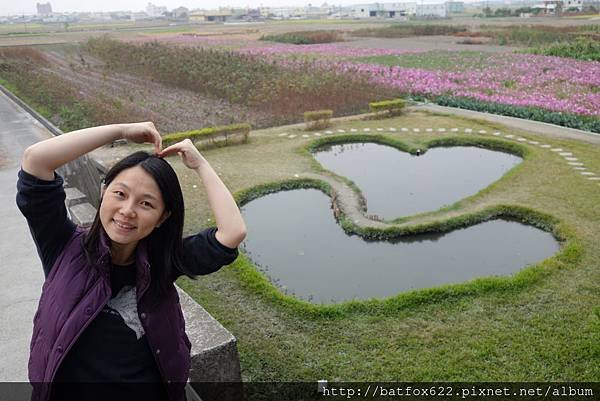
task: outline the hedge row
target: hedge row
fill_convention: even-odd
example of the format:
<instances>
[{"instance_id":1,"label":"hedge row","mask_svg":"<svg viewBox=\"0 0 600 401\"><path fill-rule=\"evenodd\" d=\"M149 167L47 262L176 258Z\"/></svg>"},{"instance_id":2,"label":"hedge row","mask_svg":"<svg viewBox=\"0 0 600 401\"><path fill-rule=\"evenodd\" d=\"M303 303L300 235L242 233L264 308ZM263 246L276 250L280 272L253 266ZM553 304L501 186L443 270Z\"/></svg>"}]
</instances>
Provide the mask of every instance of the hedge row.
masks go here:
<instances>
[{"instance_id":1,"label":"hedge row","mask_svg":"<svg viewBox=\"0 0 600 401\"><path fill-rule=\"evenodd\" d=\"M600 133L600 118L589 116L580 115L551 111L534 107L523 107L497 103L485 102L471 98L467 98L447 96L440 96L432 98L428 98L423 96L413 96L414 100L430 100L439 105L466 109L520 118L543 122L591 132Z\"/></svg>"},{"instance_id":2,"label":"hedge row","mask_svg":"<svg viewBox=\"0 0 600 401\"><path fill-rule=\"evenodd\" d=\"M206 139L211 140L218 137L223 137L227 141L229 135L236 134L242 134L245 142L247 140L252 127L248 124L236 124L232 125L211 127L201 129L169 134L162 137L163 144L167 146L169 145L189 138L193 142Z\"/></svg>"},{"instance_id":3,"label":"hedge row","mask_svg":"<svg viewBox=\"0 0 600 401\"><path fill-rule=\"evenodd\" d=\"M304 120L306 124L306 130L317 129L323 129L329 126L331 117L333 116L333 110L319 110L317 111L308 111L304 113Z\"/></svg>"},{"instance_id":4,"label":"hedge row","mask_svg":"<svg viewBox=\"0 0 600 401\"><path fill-rule=\"evenodd\" d=\"M405 107L406 103L403 99L396 99L392 100L382 101L369 103L369 106L372 111L376 113L381 113L389 115L387 116L392 116L399 115Z\"/></svg>"}]
</instances>

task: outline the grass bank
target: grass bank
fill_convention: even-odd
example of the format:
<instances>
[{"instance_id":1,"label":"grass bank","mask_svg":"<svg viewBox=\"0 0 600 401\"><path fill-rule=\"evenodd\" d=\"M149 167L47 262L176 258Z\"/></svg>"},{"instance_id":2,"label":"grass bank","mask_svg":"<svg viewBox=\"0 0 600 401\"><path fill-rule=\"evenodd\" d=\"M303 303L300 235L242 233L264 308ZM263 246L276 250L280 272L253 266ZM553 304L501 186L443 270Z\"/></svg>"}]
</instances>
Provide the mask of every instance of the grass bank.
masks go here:
<instances>
[{"instance_id":1,"label":"grass bank","mask_svg":"<svg viewBox=\"0 0 600 401\"><path fill-rule=\"evenodd\" d=\"M262 381L373 380L439 381L600 381L600 320L595 312L600 304L600 232L597 202L600 186L584 178L554 152L532 145L525 145L529 152L522 166L477 195L463 200L454 210L441 210L407 219L400 225L407 233L432 224L446 224L446 229L501 212L544 226L566 240L559 255L508 278L492 278L460 284L453 288L436 288L418 295L400 294L396 301L377 301L335 307L325 313L316 306L284 298L258 274L248 259L242 256L235 263L197 281L182 279L177 282L238 338L244 380ZM280 185L323 185L295 179L296 174L319 172L306 149L315 138L302 138L305 131L288 127L255 131L248 144L205 151L205 155L232 191L249 199ZM399 132L385 134L411 148L444 138L463 137L450 132L441 133L425 132L426 127L485 129L489 132L502 127L437 115L409 113L403 117L381 121L356 121L337 124L333 129L392 127L422 128L420 132ZM188 205L186 231L193 232L213 222L204 194L194 176L172 158L181 179ZM572 141L554 140L518 131L502 131L565 149L577 156L592 171L600 171L600 148ZM293 140L281 134L296 134ZM330 285L344 285L341 276L340 281Z\"/></svg>"}]
</instances>

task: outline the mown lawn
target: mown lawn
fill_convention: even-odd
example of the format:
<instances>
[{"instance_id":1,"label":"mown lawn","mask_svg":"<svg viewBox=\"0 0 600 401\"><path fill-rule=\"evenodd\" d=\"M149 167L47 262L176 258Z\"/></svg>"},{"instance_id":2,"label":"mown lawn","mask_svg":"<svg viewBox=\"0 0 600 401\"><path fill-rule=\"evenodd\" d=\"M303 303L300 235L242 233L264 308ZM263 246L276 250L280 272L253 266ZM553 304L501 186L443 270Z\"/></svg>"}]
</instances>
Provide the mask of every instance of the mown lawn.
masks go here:
<instances>
[{"instance_id":1,"label":"mown lawn","mask_svg":"<svg viewBox=\"0 0 600 401\"><path fill-rule=\"evenodd\" d=\"M600 319L594 312L600 305L600 213L597 207L600 185L583 177L554 152L525 144L532 151L521 167L479 194L460 203L450 211L430 214L416 219L442 219L450 214L468 213L478 207L499 203L523 206L555 216L572 229L584 252L576 265L560 264L535 283L520 289L487 291L479 295L450 297L401 309L391 316L366 312L352 313L336 318L313 317L296 313L276 299L268 299L258 294L241 277L241 269L249 262L242 256L233 264L196 281L180 279L179 284L237 337L243 376L245 381L313 381L324 378L333 381L600 381ZM249 144L202 151L233 192L267 182L293 178L294 174L313 172L314 163L298 149L315 138L302 138L303 130L273 128L252 133ZM333 128L420 127L420 133L385 133L412 144L422 144L433 137L458 135L453 133L435 134L422 132L429 127L485 129L489 132L502 128L462 119L421 113L411 113L406 116L388 120L344 122ZM171 159L178 171L186 197L186 230L189 234L212 223L202 185L176 159ZM591 171L600 172L600 148L578 142L553 140L521 132L501 130L571 151ZM298 134L294 139L277 136L283 132ZM344 285L342 278L331 286Z\"/></svg>"}]
</instances>

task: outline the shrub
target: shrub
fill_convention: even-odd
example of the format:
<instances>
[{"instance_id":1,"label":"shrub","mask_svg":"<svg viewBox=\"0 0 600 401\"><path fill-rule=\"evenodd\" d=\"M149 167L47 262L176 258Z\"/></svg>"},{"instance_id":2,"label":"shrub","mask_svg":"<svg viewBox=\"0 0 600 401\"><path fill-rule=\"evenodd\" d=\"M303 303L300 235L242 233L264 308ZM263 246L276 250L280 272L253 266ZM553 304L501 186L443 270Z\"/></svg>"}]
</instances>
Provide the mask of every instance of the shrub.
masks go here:
<instances>
[{"instance_id":1,"label":"shrub","mask_svg":"<svg viewBox=\"0 0 600 401\"><path fill-rule=\"evenodd\" d=\"M431 99L436 103L443 106L455 107L509 116L538 121L598 133L600 133L600 119L595 117L558 112L532 107L528 107L514 106L505 104L486 102L475 99L463 97L443 96L439 96Z\"/></svg>"},{"instance_id":2,"label":"shrub","mask_svg":"<svg viewBox=\"0 0 600 401\"><path fill-rule=\"evenodd\" d=\"M230 136L241 136L243 142L247 142L251 127L249 124L236 124L232 125L211 127L201 129L169 134L162 137L163 143L165 147L188 138L195 143L202 141L205 141L211 144L215 144L215 139L220 138L224 139L224 144L227 145L229 144L228 140Z\"/></svg>"},{"instance_id":3,"label":"shrub","mask_svg":"<svg viewBox=\"0 0 600 401\"><path fill-rule=\"evenodd\" d=\"M380 116L390 117L400 115L405 107L405 101L402 99L396 99L392 100L368 103L372 112L376 113Z\"/></svg>"},{"instance_id":4,"label":"shrub","mask_svg":"<svg viewBox=\"0 0 600 401\"><path fill-rule=\"evenodd\" d=\"M309 111L304 113L304 120L306 124L306 130L324 129L330 125L330 120L333 115L333 110L319 110L317 111Z\"/></svg>"},{"instance_id":5,"label":"shrub","mask_svg":"<svg viewBox=\"0 0 600 401\"><path fill-rule=\"evenodd\" d=\"M428 24L418 25L396 24L395 24L381 28L368 28L356 30L351 32L351 35L356 36L366 36L392 38L416 36L439 35L453 35L462 32L466 32L467 28L464 26L438 25Z\"/></svg>"},{"instance_id":6,"label":"shrub","mask_svg":"<svg viewBox=\"0 0 600 401\"><path fill-rule=\"evenodd\" d=\"M105 62L108 68L130 73L168 85L182 88L247 107L253 112L268 115L270 126L299 121L299 111L310 110L331 109L338 115L353 114L365 112L369 101L395 97L399 93L396 89L373 84L369 75L330 70L313 61L298 61L294 67L273 61L269 62L259 57L228 51L203 48L173 47L154 42L136 45L105 38L98 38L87 41L87 48L92 54Z\"/></svg>"},{"instance_id":7,"label":"shrub","mask_svg":"<svg viewBox=\"0 0 600 401\"><path fill-rule=\"evenodd\" d=\"M343 41L340 31L328 30L318 30L316 31L302 31L271 35L263 35L259 40L271 41L283 43L298 44L312 44L338 42Z\"/></svg>"},{"instance_id":8,"label":"shrub","mask_svg":"<svg viewBox=\"0 0 600 401\"><path fill-rule=\"evenodd\" d=\"M600 61L600 42L598 41L583 37L578 37L575 41L563 42L548 46L528 49L525 51L528 53L569 58L590 61Z\"/></svg>"}]
</instances>

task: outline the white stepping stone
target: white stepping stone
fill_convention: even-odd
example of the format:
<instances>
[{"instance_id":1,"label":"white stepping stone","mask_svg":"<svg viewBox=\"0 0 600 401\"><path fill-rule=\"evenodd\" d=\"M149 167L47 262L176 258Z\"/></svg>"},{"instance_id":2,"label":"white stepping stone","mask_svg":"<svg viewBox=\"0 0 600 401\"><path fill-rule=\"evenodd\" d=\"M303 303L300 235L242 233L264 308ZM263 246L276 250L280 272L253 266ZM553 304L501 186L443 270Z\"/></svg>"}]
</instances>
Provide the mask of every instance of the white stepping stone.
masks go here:
<instances>
[{"instance_id":1,"label":"white stepping stone","mask_svg":"<svg viewBox=\"0 0 600 401\"><path fill-rule=\"evenodd\" d=\"M444 128L438 128L438 132L444 132L447 130Z\"/></svg>"},{"instance_id":2,"label":"white stepping stone","mask_svg":"<svg viewBox=\"0 0 600 401\"><path fill-rule=\"evenodd\" d=\"M586 168L584 167L574 167L574 170L586 170Z\"/></svg>"},{"instance_id":3,"label":"white stepping stone","mask_svg":"<svg viewBox=\"0 0 600 401\"><path fill-rule=\"evenodd\" d=\"M529 140L528 143L535 145L540 144L538 143L540 142L536 141Z\"/></svg>"},{"instance_id":4,"label":"white stepping stone","mask_svg":"<svg viewBox=\"0 0 600 401\"><path fill-rule=\"evenodd\" d=\"M572 161L578 161L578 158L574 157L565 157L565 160Z\"/></svg>"},{"instance_id":5,"label":"white stepping stone","mask_svg":"<svg viewBox=\"0 0 600 401\"><path fill-rule=\"evenodd\" d=\"M561 152L564 150L561 148L552 148L551 151L556 152Z\"/></svg>"},{"instance_id":6,"label":"white stepping stone","mask_svg":"<svg viewBox=\"0 0 600 401\"><path fill-rule=\"evenodd\" d=\"M584 166L584 164L580 162L570 162L567 164L574 166Z\"/></svg>"},{"instance_id":7,"label":"white stepping stone","mask_svg":"<svg viewBox=\"0 0 600 401\"><path fill-rule=\"evenodd\" d=\"M384 131L384 129L382 128L377 128L376 130L380 132Z\"/></svg>"},{"instance_id":8,"label":"white stepping stone","mask_svg":"<svg viewBox=\"0 0 600 401\"><path fill-rule=\"evenodd\" d=\"M595 176L596 174L592 172L586 171L584 171L580 173L581 175L590 176Z\"/></svg>"},{"instance_id":9,"label":"white stepping stone","mask_svg":"<svg viewBox=\"0 0 600 401\"><path fill-rule=\"evenodd\" d=\"M497 132L493 133L493 136L499 136L502 134L500 132Z\"/></svg>"},{"instance_id":10,"label":"white stepping stone","mask_svg":"<svg viewBox=\"0 0 600 401\"><path fill-rule=\"evenodd\" d=\"M329 130L324 132L326 134L333 134L333 132Z\"/></svg>"},{"instance_id":11,"label":"white stepping stone","mask_svg":"<svg viewBox=\"0 0 600 401\"><path fill-rule=\"evenodd\" d=\"M485 130L479 130L478 132L481 134L485 134L488 132Z\"/></svg>"},{"instance_id":12,"label":"white stepping stone","mask_svg":"<svg viewBox=\"0 0 600 401\"><path fill-rule=\"evenodd\" d=\"M588 180L596 181L600 180L600 177L589 177Z\"/></svg>"},{"instance_id":13,"label":"white stepping stone","mask_svg":"<svg viewBox=\"0 0 600 401\"><path fill-rule=\"evenodd\" d=\"M460 129L456 128L452 128L451 130L452 132L456 132Z\"/></svg>"},{"instance_id":14,"label":"white stepping stone","mask_svg":"<svg viewBox=\"0 0 600 401\"><path fill-rule=\"evenodd\" d=\"M290 139L292 139L296 137L297 135L292 134L287 137Z\"/></svg>"},{"instance_id":15,"label":"white stepping stone","mask_svg":"<svg viewBox=\"0 0 600 401\"><path fill-rule=\"evenodd\" d=\"M511 139L514 138L514 135L510 134L509 135L505 135L505 138Z\"/></svg>"},{"instance_id":16,"label":"white stepping stone","mask_svg":"<svg viewBox=\"0 0 600 401\"><path fill-rule=\"evenodd\" d=\"M466 128L465 127L464 132L468 133L471 133L473 130L470 128Z\"/></svg>"},{"instance_id":17,"label":"white stepping stone","mask_svg":"<svg viewBox=\"0 0 600 401\"><path fill-rule=\"evenodd\" d=\"M550 148L551 146L552 145L543 144L539 146L542 148Z\"/></svg>"},{"instance_id":18,"label":"white stepping stone","mask_svg":"<svg viewBox=\"0 0 600 401\"><path fill-rule=\"evenodd\" d=\"M337 132L340 133L344 133L347 132L343 129L338 129Z\"/></svg>"},{"instance_id":19,"label":"white stepping stone","mask_svg":"<svg viewBox=\"0 0 600 401\"><path fill-rule=\"evenodd\" d=\"M420 132L420 129L418 128L413 128L413 132Z\"/></svg>"},{"instance_id":20,"label":"white stepping stone","mask_svg":"<svg viewBox=\"0 0 600 401\"><path fill-rule=\"evenodd\" d=\"M353 129L350 129L351 132L357 132L357 129L351 128Z\"/></svg>"},{"instance_id":21,"label":"white stepping stone","mask_svg":"<svg viewBox=\"0 0 600 401\"><path fill-rule=\"evenodd\" d=\"M314 133L315 136L322 136L322 134L320 133Z\"/></svg>"},{"instance_id":22,"label":"white stepping stone","mask_svg":"<svg viewBox=\"0 0 600 401\"><path fill-rule=\"evenodd\" d=\"M561 156L572 156L573 154L569 152L562 152L558 154Z\"/></svg>"},{"instance_id":23,"label":"white stepping stone","mask_svg":"<svg viewBox=\"0 0 600 401\"><path fill-rule=\"evenodd\" d=\"M289 134L285 132L283 133L278 134L279 137L287 136Z\"/></svg>"},{"instance_id":24,"label":"white stepping stone","mask_svg":"<svg viewBox=\"0 0 600 401\"><path fill-rule=\"evenodd\" d=\"M366 132L370 132L370 128L364 128L363 131Z\"/></svg>"},{"instance_id":25,"label":"white stepping stone","mask_svg":"<svg viewBox=\"0 0 600 401\"><path fill-rule=\"evenodd\" d=\"M305 138L309 138L310 136L306 134L303 134L302 137Z\"/></svg>"},{"instance_id":26,"label":"white stepping stone","mask_svg":"<svg viewBox=\"0 0 600 401\"><path fill-rule=\"evenodd\" d=\"M394 132L397 131L396 128L390 127L389 130L390 131Z\"/></svg>"},{"instance_id":27,"label":"white stepping stone","mask_svg":"<svg viewBox=\"0 0 600 401\"><path fill-rule=\"evenodd\" d=\"M524 142L528 140L525 138L518 138L516 139L520 142Z\"/></svg>"},{"instance_id":28,"label":"white stepping stone","mask_svg":"<svg viewBox=\"0 0 600 401\"><path fill-rule=\"evenodd\" d=\"M431 132L434 130L432 128L428 128L427 127L426 132Z\"/></svg>"},{"instance_id":29,"label":"white stepping stone","mask_svg":"<svg viewBox=\"0 0 600 401\"><path fill-rule=\"evenodd\" d=\"M409 131L408 128L403 127L402 129L401 127L401 131L405 132Z\"/></svg>"}]
</instances>

